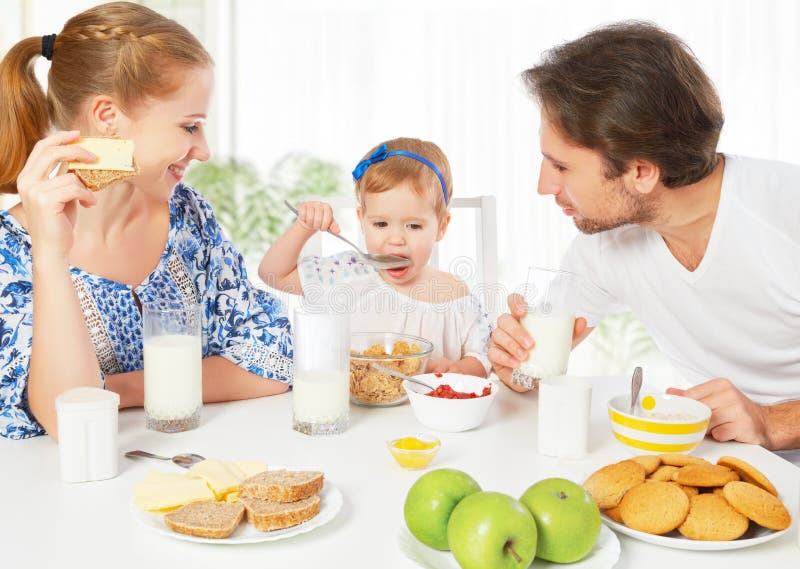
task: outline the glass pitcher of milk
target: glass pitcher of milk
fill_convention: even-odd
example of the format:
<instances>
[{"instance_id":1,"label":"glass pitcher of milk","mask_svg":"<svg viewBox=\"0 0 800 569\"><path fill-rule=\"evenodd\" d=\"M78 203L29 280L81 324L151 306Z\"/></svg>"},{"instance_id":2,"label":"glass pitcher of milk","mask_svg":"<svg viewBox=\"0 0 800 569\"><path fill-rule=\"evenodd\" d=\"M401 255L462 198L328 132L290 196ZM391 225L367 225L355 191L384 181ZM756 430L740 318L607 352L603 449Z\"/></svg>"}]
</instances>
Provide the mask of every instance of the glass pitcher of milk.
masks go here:
<instances>
[{"instance_id":1,"label":"glass pitcher of milk","mask_svg":"<svg viewBox=\"0 0 800 569\"><path fill-rule=\"evenodd\" d=\"M516 290L527 306L527 313L521 320L522 325L534 340L534 346L529 352L529 356L512 374L512 381L519 385L530 388L536 386L541 378L566 374L571 348L578 289L578 275L566 271L529 267L527 281Z\"/></svg>"},{"instance_id":2,"label":"glass pitcher of milk","mask_svg":"<svg viewBox=\"0 0 800 569\"><path fill-rule=\"evenodd\" d=\"M147 429L163 432L180 432L199 427L202 404L202 354L201 309L199 304L163 300L143 305L144 387L144 406Z\"/></svg>"},{"instance_id":3,"label":"glass pitcher of milk","mask_svg":"<svg viewBox=\"0 0 800 569\"><path fill-rule=\"evenodd\" d=\"M296 431L310 435L340 434L348 428L350 399L349 378L350 339L348 314L322 311L319 307L295 310L293 325L294 374L292 391L293 427Z\"/></svg>"}]
</instances>

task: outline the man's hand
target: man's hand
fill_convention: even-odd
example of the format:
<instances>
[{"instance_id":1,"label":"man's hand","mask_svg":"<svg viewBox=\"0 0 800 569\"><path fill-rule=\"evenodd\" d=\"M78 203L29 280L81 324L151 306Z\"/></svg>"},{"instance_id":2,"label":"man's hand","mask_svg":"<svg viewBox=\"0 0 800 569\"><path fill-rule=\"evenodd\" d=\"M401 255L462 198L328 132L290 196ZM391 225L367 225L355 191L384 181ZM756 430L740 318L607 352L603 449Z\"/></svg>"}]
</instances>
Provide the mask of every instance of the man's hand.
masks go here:
<instances>
[{"instance_id":1,"label":"man's hand","mask_svg":"<svg viewBox=\"0 0 800 569\"><path fill-rule=\"evenodd\" d=\"M512 371L528 358L530 350L535 346L535 342L520 323L521 318L527 313L526 305L521 295L513 294L508 297L509 313L504 314L499 317L496 329L492 332L491 343L488 352L488 357L493 366L495 372L501 380L513 390L521 393L529 389L512 383L511 378ZM573 348L591 332L592 328L588 328L586 320L580 317L575 319L573 334Z\"/></svg>"},{"instance_id":2,"label":"man's hand","mask_svg":"<svg viewBox=\"0 0 800 569\"><path fill-rule=\"evenodd\" d=\"M764 446L769 449L775 448L773 442L770 438L769 415L767 408L760 406L748 398L727 379L717 378L684 390L670 387L666 393L686 396L704 403L713 410L707 432L717 441L736 441Z\"/></svg>"}]
</instances>

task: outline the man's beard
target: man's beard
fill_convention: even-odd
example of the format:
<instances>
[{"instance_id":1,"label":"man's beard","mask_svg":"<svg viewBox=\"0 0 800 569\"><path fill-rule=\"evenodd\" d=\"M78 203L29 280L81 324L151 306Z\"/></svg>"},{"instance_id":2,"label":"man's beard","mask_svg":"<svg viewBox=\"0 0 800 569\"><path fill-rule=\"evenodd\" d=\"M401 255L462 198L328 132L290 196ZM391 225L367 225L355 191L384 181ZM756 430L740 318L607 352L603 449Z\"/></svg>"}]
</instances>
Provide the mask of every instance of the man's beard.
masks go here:
<instances>
[{"instance_id":1,"label":"man's beard","mask_svg":"<svg viewBox=\"0 0 800 569\"><path fill-rule=\"evenodd\" d=\"M577 229L585 234L593 234L613 229L628 224L641 224L654 220L658 210L658 203L649 195L643 195L633 190L626 189L623 180L617 180L613 187L605 193L605 211L617 211L615 215L604 218L590 218L574 219L574 223Z\"/></svg>"}]
</instances>

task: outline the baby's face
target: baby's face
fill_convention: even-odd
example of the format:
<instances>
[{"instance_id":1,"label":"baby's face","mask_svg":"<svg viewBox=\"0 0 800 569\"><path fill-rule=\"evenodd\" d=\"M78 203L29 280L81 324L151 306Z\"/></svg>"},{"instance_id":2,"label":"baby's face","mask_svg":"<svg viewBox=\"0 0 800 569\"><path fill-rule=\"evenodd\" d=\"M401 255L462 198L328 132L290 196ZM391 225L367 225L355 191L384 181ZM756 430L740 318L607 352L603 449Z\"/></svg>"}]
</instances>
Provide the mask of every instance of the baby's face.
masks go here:
<instances>
[{"instance_id":1,"label":"baby's face","mask_svg":"<svg viewBox=\"0 0 800 569\"><path fill-rule=\"evenodd\" d=\"M388 282L398 285L414 285L423 273L436 243L444 235L444 228L438 219L430 196L420 196L406 183L385 192L365 195L364 200L365 209L362 213L361 222L368 253L392 254L411 259L412 266L402 269L382 271Z\"/></svg>"}]
</instances>

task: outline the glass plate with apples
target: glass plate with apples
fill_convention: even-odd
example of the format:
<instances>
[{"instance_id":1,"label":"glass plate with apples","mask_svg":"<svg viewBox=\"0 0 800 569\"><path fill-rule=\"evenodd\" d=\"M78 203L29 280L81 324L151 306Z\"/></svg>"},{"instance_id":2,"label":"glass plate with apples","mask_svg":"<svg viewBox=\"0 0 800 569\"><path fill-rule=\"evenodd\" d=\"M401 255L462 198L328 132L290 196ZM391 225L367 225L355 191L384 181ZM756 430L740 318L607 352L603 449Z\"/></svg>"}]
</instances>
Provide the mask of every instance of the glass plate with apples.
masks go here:
<instances>
[{"instance_id":1,"label":"glass plate with apples","mask_svg":"<svg viewBox=\"0 0 800 569\"><path fill-rule=\"evenodd\" d=\"M479 483L468 474L456 469L443 468L431 471L418 478L407 493L403 511L405 523L398 535L398 547L410 560L427 569L469 569L484 569L490 567L528 567L533 559L532 567L563 567L566 563L577 569L609 569L615 565L620 555L620 543L615 533L601 523L600 512L588 492L576 483L562 478L546 478L535 483L526 490L518 500L501 492L483 491Z\"/></svg>"},{"instance_id":2,"label":"glass plate with apples","mask_svg":"<svg viewBox=\"0 0 800 569\"><path fill-rule=\"evenodd\" d=\"M448 551L441 551L433 549L423 544L415 538L403 523L397 538L399 548L407 558L425 569L459 569L459 565L453 555ZM594 549L587 557L568 565L569 569L611 569L618 561L620 554L620 543L615 533L603 525ZM553 563L540 559L534 559L531 568L563 568L567 566L559 563Z\"/></svg>"}]
</instances>

